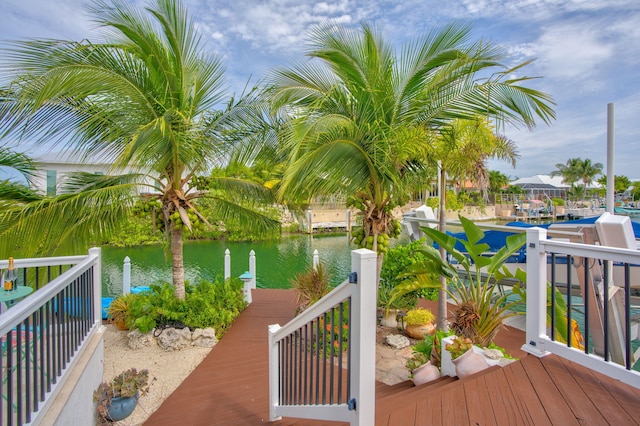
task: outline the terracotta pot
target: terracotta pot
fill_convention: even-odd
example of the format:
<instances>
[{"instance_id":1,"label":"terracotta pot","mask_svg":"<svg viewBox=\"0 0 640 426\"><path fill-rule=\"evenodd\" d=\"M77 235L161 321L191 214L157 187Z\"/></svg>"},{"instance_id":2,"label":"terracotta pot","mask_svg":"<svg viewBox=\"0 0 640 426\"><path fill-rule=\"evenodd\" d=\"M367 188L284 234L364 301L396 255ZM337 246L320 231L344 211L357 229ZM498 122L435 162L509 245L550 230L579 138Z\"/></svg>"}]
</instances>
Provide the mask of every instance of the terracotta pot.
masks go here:
<instances>
[{"instance_id":1,"label":"terracotta pot","mask_svg":"<svg viewBox=\"0 0 640 426\"><path fill-rule=\"evenodd\" d=\"M112 322L116 328L122 331L125 331L130 329L127 327L124 319L114 320Z\"/></svg>"},{"instance_id":2,"label":"terracotta pot","mask_svg":"<svg viewBox=\"0 0 640 426\"><path fill-rule=\"evenodd\" d=\"M489 366L483 356L477 353L472 348L458 358L451 360L455 366L456 374L459 378L463 378L481 371L489 367Z\"/></svg>"},{"instance_id":3,"label":"terracotta pot","mask_svg":"<svg viewBox=\"0 0 640 426\"><path fill-rule=\"evenodd\" d=\"M405 330L406 333L409 337L420 340L423 340L426 335L432 335L435 331L435 326L431 323L427 324L418 324L406 325Z\"/></svg>"},{"instance_id":4,"label":"terracotta pot","mask_svg":"<svg viewBox=\"0 0 640 426\"><path fill-rule=\"evenodd\" d=\"M440 372L438 368L429 362L428 362L417 368L412 371L414 385L418 386L436 379L440 377Z\"/></svg>"}]
</instances>

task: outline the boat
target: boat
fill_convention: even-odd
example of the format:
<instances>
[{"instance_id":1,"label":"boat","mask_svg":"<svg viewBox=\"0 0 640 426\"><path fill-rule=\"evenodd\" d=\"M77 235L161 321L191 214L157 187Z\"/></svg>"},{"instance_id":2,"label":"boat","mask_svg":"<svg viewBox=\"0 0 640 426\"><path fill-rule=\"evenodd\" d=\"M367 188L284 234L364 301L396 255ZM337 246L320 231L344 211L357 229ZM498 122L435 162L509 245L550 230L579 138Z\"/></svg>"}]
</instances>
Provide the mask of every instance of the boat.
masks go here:
<instances>
[{"instance_id":1,"label":"boat","mask_svg":"<svg viewBox=\"0 0 640 426\"><path fill-rule=\"evenodd\" d=\"M628 216L612 215L606 212L598 216L592 216L579 219L545 224L532 224L518 221L510 222L505 225L477 224L483 229L484 237L479 241L488 245L487 255L494 253L504 246L507 237L516 233L525 232L527 228L538 227L547 229L548 237L583 243L608 245L623 248L640 249L640 223L631 221ZM555 267L555 274L558 284L566 286L569 280L567 276L567 258L559 258L553 259L549 258L548 276L551 276L551 269ZM524 246L504 264L510 270L514 272L519 268L526 271L526 247ZM640 265L630 265L631 276L630 282L633 293L640 294ZM408 224L403 227L408 232L419 228L418 224L424 224L425 219L416 219L423 215L408 214L403 218ZM613 273L613 282L624 283L624 264L614 262ZM570 280L572 287L580 282L577 272L577 268L573 266ZM457 233L447 231L448 234L460 240L466 240L465 232ZM413 233L408 236L414 240L421 237L421 233ZM464 246L460 242L455 246L459 251L464 251ZM459 225L459 222L447 222L451 225ZM432 225L434 221L427 219L426 222ZM454 263L455 259L451 258L449 262Z\"/></svg>"}]
</instances>

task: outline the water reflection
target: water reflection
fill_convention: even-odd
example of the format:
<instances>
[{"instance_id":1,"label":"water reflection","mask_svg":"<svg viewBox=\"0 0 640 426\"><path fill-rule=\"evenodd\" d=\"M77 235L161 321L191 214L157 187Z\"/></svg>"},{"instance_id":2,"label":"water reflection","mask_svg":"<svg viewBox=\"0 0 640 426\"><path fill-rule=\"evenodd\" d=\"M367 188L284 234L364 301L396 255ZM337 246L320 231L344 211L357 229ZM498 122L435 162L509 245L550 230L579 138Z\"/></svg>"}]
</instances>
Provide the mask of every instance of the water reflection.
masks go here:
<instances>
[{"instance_id":1,"label":"water reflection","mask_svg":"<svg viewBox=\"0 0 640 426\"><path fill-rule=\"evenodd\" d=\"M248 270L250 250L255 250L256 257L257 286L265 288L290 288L290 280L294 275L307 269L312 263L313 250L318 250L321 262L327 267L334 285L345 280L350 270L350 245L346 234L309 235L283 236L279 241L259 242L201 241L184 243L185 279L194 283L201 278L211 280L224 275L224 250L229 249L231 253L231 274L236 277ZM123 260L127 255L131 260L132 286L140 286L163 282L171 282L171 261L169 256L166 260L161 246L146 246L144 247L118 248L104 247L102 261L103 279L103 296L113 296L121 293Z\"/></svg>"}]
</instances>

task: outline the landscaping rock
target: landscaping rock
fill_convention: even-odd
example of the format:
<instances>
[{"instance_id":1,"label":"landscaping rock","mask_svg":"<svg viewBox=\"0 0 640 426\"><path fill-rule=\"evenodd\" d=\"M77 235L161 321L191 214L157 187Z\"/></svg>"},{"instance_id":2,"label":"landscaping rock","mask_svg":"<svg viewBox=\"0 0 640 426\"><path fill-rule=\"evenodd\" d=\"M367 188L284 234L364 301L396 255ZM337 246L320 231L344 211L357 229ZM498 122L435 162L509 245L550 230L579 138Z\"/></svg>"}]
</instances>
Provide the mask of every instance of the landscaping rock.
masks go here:
<instances>
[{"instance_id":1,"label":"landscaping rock","mask_svg":"<svg viewBox=\"0 0 640 426\"><path fill-rule=\"evenodd\" d=\"M156 340L152 337L152 332L146 333L141 333L137 328L127 334L129 348L136 350L140 349L144 347L148 347L156 344Z\"/></svg>"},{"instance_id":2,"label":"landscaping rock","mask_svg":"<svg viewBox=\"0 0 640 426\"><path fill-rule=\"evenodd\" d=\"M212 328L207 328L205 329L196 329L192 334L192 345L201 347L205 347L209 348L213 347L217 344L218 340L215 334L215 330Z\"/></svg>"},{"instance_id":3,"label":"landscaping rock","mask_svg":"<svg viewBox=\"0 0 640 426\"><path fill-rule=\"evenodd\" d=\"M178 329L174 328L165 328L158 337L158 343L161 348L166 351L174 351L183 349L192 346L192 340L191 331L187 328Z\"/></svg>"},{"instance_id":4,"label":"landscaping rock","mask_svg":"<svg viewBox=\"0 0 640 426\"><path fill-rule=\"evenodd\" d=\"M396 349L401 349L411 345L409 344L411 344L409 340L406 336L394 334L393 334L386 336L385 341L386 344Z\"/></svg>"}]
</instances>

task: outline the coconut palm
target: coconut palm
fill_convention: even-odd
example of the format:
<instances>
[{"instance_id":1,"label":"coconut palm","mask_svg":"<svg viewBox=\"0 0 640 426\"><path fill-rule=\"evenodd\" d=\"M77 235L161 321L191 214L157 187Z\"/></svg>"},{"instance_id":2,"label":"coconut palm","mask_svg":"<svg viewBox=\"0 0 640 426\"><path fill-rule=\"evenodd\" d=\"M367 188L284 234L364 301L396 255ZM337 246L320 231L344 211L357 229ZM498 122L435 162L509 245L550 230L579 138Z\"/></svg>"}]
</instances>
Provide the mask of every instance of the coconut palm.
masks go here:
<instances>
[{"instance_id":1,"label":"coconut palm","mask_svg":"<svg viewBox=\"0 0 640 426\"><path fill-rule=\"evenodd\" d=\"M567 160L566 164L558 163L555 165L556 169L550 173L551 177L559 176L563 177L562 182L571 186L581 178L578 175L578 171L582 162L581 158L571 158Z\"/></svg>"},{"instance_id":2,"label":"coconut palm","mask_svg":"<svg viewBox=\"0 0 640 426\"><path fill-rule=\"evenodd\" d=\"M595 177L601 173L603 169L603 163L592 163L591 159L586 159L579 162L576 172L577 177L582 181L586 192L588 188L593 182Z\"/></svg>"},{"instance_id":3,"label":"coconut palm","mask_svg":"<svg viewBox=\"0 0 640 426\"><path fill-rule=\"evenodd\" d=\"M455 118L474 118L479 115L533 127L537 117L548 123L554 116L549 95L519 85L529 78L509 79L516 72L520 73L524 63L510 69L503 65L504 53L485 41L471 43L469 26L450 25L434 31L423 38L405 46L397 53L376 29L365 23L357 30L351 30L337 24L327 23L311 30L307 54L312 60L273 73L270 77L275 105L289 114L290 120L282 136L283 146L289 156L288 168L284 176L281 194L307 191L310 195L338 193L350 196L351 204L360 210L364 231L361 241L378 251L378 265L381 266L383 246L378 240L393 232L391 210L408 199L411 177L424 171L429 165L429 149L435 130L447 125Z\"/></svg>"},{"instance_id":4,"label":"coconut palm","mask_svg":"<svg viewBox=\"0 0 640 426\"><path fill-rule=\"evenodd\" d=\"M267 199L270 193L262 186L231 178L219 178L224 188L234 188L233 193L211 192L190 184L193 176L207 173L212 163L222 163L229 157L230 139L241 137L251 115L249 96L225 102L224 70L220 59L205 53L194 24L179 0L158 0L143 10L124 0L96 0L87 9L102 31L105 40L99 43L50 40L14 41L6 53L6 69L15 77L6 93L8 99L0 104L0 131L26 139L33 139L70 150L82 158L101 156L113 161L112 173L103 176L84 173L72 175L54 198L48 198L3 215L0 224L1 245L6 246L11 236L18 236L32 255L39 251L55 252L70 246L77 247L101 240L129 216L133 204L140 192L160 202L172 264L175 295L184 300L183 229L191 230L194 220L208 223L194 204L198 197L214 197L218 217L244 217L254 232L267 232L278 227L277 222L255 211L247 200ZM135 173L122 173L132 166Z\"/></svg>"},{"instance_id":5,"label":"coconut palm","mask_svg":"<svg viewBox=\"0 0 640 426\"><path fill-rule=\"evenodd\" d=\"M36 166L32 159L25 154L13 151L7 148L0 148L0 166L14 170L16 172L26 180L28 184L31 183L35 175ZM0 202L5 206L15 205L17 203L25 203L37 200L42 197L27 186L18 182L8 180L4 180L0 182Z\"/></svg>"},{"instance_id":6,"label":"coconut palm","mask_svg":"<svg viewBox=\"0 0 640 426\"><path fill-rule=\"evenodd\" d=\"M488 175L489 181L489 190L495 194L499 192L505 188L509 185L510 180L508 176L498 171L490 170Z\"/></svg>"}]
</instances>

